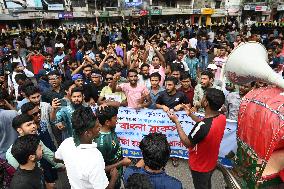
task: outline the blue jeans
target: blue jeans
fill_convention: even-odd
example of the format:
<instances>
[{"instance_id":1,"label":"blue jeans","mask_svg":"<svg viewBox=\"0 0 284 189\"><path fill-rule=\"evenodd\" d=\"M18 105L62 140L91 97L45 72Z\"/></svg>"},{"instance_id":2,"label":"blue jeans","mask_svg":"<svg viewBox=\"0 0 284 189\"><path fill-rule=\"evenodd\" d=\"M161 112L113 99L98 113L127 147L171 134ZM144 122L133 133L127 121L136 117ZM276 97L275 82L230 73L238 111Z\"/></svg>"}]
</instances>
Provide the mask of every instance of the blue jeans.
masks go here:
<instances>
[{"instance_id":1,"label":"blue jeans","mask_svg":"<svg viewBox=\"0 0 284 189\"><path fill-rule=\"evenodd\" d=\"M199 57L200 65L199 66L203 71L207 69L208 63L208 54L204 54L206 55L200 55Z\"/></svg>"}]
</instances>

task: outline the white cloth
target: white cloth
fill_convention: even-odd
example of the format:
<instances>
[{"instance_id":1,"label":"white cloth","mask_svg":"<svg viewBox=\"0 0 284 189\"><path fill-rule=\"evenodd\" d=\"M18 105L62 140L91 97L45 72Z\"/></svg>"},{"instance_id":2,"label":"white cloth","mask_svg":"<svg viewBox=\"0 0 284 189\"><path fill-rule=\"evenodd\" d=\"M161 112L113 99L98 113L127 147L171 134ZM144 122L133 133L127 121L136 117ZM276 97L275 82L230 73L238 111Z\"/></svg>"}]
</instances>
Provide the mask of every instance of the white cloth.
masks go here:
<instances>
[{"instance_id":1,"label":"white cloth","mask_svg":"<svg viewBox=\"0 0 284 189\"><path fill-rule=\"evenodd\" d=\"M197 39L195 38L191 38L190 40L189 38L189 43L191 47L192 48L196 49L197 45Z\"/></svg>"},{"instance_id":2,"label":"white cloth","mask_svg":"<svg viewBox=\"0 0 284 189\"><path fill-rule=\"evenodd\" d=\"M97 148L96 143L88 144L82 144L77 147L75 145L73 137L71 137L64 140L55 153L55 158L58 159L63 160L66 167L68 179L72 189L105 189L108 185L108 179L105 172L105 163L103 157L101 153Z\"/></svg>"}]
</instances>

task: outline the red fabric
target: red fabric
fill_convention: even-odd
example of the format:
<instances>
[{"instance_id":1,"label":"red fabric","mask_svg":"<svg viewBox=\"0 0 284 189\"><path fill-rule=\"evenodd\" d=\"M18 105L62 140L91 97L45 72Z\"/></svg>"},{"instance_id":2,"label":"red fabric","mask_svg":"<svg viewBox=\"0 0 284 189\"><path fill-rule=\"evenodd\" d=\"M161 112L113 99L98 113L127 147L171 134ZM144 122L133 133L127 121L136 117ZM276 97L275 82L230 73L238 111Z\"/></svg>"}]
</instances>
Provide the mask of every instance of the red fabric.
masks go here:
<instances>
[{"instance_id":1,"label":"red fabric","mask_svg":"<svg viewBox=\"0 0 284 189\"><path fill-rule=\"evenodd\" d=\"M237 135L240 139L254 150L258 157L267 161L271 155L274 150L283 147L282 137L284 136L284 122L277 112L279 111L281 116L283 116L284 109L283 104L284 100L284 96L279 94L284 90L274 87L264 87L249 92L242 100L240 107L238 121L238 128Z\"/></svg>"},{"instance_id":2,"label":"red fabric","mask_svg":"<svg viewBox=\"0 0 284 189\"><path fill-rule=\"evenodd\" d=\"M199 143L192 148L189 149L189 165L192 170L199 172L207 172L211 171L215 168L217 163L220 145L221 141L223 137L226 124L226 119L225 115L222 114L212 120L212 124L209 132L205 138Z\"/></svg>"},{"instance_id":3,"label":"red fabric","mask_svg":"<svg viewBox=\"0 0 284 189\"><path fill-rule=\"evenodd\" d=\"M44 60L45 60L44 56L42 55L32 55L30 58L33 69L33 73L35 74L39 74L37 73L42 69L43 69Z\"/></svg>"},{"instance_id":4,"label":"red fabric","mask_svg":"<svg viewBox=\"0 0 284 189\"><path fill-rule=\"evenodd\" d=\"M185 94L187 97L189 101L191 106L193 106L193 102L194 92L194 88L190 88L186 93L185 90L182 88L180 88L179 91L182 91L184 94L185 92Z\"/></svg>"},{"instance_id":5,"label":"red fabric","mask_svg":"<svg viewBox=\"0 0 284 189\"><path fill-rule=\"evenodd\" d=\"M282 181L284 182L284 169L282 169L279 173L279 175Z\"/></svg>"},{"instance_id":6,"label":"red fabric","mask_svg":"<svg viewBox=\"0 0 284 189\"><path fill-rule=\"evenodd\" d=\"M71 54L72 58L75 58L77 50L76 49L76 44L74 39L73 38L70 42L70 48L72 52Z\"/></svg>"}]
</instances>

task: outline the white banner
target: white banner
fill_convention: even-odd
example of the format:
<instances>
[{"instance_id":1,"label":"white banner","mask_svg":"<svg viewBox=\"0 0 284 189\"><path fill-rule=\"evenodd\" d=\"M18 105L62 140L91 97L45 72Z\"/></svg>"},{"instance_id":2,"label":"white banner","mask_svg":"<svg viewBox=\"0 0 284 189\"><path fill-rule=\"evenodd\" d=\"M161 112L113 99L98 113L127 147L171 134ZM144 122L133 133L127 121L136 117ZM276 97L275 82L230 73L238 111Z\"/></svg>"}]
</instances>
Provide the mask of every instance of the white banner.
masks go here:
<instances>
[{"instance_id":1,"label":"white banner","mask_svg":"<svg viewBox=\"0 0 284 189\"><path fill-rule=\"evenodd\" d=\"M174 123L170 120L165 112L161 110L144 109L138 110L122 107L120 107L118 115L118 122L116 128L116 132L121 144L123 151L123 155L129 157L137 158L141 158L142 156L139 148L139 144L143 137L144 136L151 132L160 132L166 135L169 143L171 147L171 157L177 157L181 158L188 159L188 150L181 142ZM237 147L236 136L237 122L232 120L227 120L227 123L223 139L220 147L220 151L219 156L222 162L224 158L230 151L236 152ZM189 134L195 123L184 111L181 111L176 113L183 128L186 134ZM223 164L227 164L225 161Z\"/></svg>"}]
</instances>

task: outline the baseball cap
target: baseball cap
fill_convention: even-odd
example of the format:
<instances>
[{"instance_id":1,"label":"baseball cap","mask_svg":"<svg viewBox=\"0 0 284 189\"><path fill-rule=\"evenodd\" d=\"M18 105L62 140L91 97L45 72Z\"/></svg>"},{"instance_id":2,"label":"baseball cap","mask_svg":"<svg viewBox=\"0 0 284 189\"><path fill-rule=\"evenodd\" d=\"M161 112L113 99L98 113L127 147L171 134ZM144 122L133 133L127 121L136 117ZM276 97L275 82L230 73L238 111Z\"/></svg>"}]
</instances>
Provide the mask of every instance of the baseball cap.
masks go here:
<instances>
[{"instance_id":1,"label":"baseball cap","mask_svg":"<svg viewBox=\"0 0 284 189\"><path fill-rule=\"evenodd\" d=\"M75 81L79 79L83 79L83 76L80 74L76 74L72 76L72 81Z\"/></svg>"},{"instance_id":2,"label":"baseball cap","mask_svg":"<svg viewBox=\"0 0 284 189\"><path fill-rule=\"evenodd\" d=\"M217 70L217 66L214 64L209 64L207 68L207 69L216 70Z\"/></svg>"}]
</instances>

